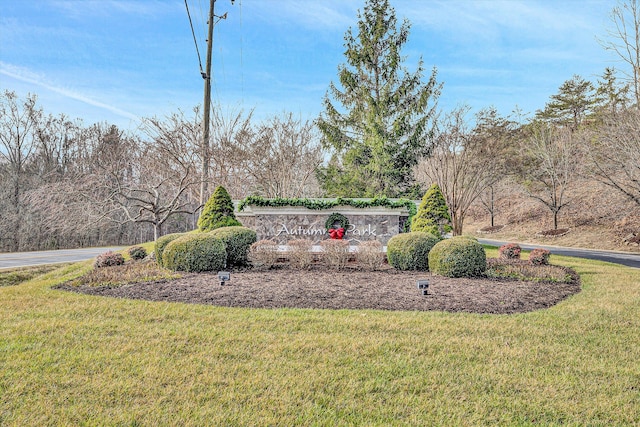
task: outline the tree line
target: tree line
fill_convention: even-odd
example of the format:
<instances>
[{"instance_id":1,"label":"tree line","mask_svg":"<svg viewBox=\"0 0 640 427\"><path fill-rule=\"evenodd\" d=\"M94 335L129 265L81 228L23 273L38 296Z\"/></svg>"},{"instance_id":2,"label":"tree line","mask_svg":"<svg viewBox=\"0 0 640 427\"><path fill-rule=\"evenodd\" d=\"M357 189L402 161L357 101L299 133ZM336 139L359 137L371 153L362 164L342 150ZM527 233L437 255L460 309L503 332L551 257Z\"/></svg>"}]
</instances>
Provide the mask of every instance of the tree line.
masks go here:
<instances>
[{"instance_id":1,"label":"tree line","mask_svg":"<svg viewBox=\"0 0 640 427\"><path fill-rule=\"evenodd\" d=\"M200 206L201 176L209 176L210 188L222 184L236 200L253 194L265 197L402 197L419 199L430 185L437 183L447 201L455 235L460 234L469 208L480 203L494 220L496 198L505 197L504 185L515 186L548 208L556 228L563 208L572 201L572 191L585 180L598 181L640 206L640 138L638 37L640 26L638 0L626 0L612 10L613 29L603 46L619 54L626 67L621 71L609 68L593 83L576 74L561 85L546 105L531 117L503 116L494 108L486 108L471 116L467 105L448 112L437 110L437 101L444 85L438 81L435 67L427 74L421 59L413 72L405 69L402 50L410 34L410 21L399 23L388 0L367 0L356 27L345 33L345 63L338 67L338 82L331 82L324 100L324 111L316 121L301 121L288 112L258 123L250 111L226 112L220 107L213 108L210 140L203 147L202 120L199 107L188 113L179 111L168 116L142 119L138 129L129 132L107 123L86 124L63 115L45 114L33 94L21 99L7 89L0 96L0 250L9 251L136 243L151 240L165 233L195 229ZM210 156L208 174L202 174L202 152Z\"/></svg>"}]
</instances>

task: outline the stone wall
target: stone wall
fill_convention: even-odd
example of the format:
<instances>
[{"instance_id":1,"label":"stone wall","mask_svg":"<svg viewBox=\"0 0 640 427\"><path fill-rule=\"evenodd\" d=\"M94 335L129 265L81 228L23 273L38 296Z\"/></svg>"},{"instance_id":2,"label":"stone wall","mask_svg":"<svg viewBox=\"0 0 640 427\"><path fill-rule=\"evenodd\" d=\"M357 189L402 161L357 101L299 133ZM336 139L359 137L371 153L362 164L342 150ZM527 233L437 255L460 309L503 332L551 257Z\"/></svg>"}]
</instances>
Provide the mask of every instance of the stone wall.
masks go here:
<instances>
[{"instance_id":1,"label":"stone wall","mask_svg":"<svg viewBox=\"0 0 640 427\"><path fill-rule=\"evenodd\" d=\"M258 239L270 239L285 245L289 240L300 239L308 239L316 243L322 240L330 238L325 227L325 222L331 214L336 212L346 216L350 224L344 238L349 240L352 245L356 245L360 242L370 240L378 240L385 246L389 239L400 232L409 214L407 208L390 208L376 207L361 209L348 206L334 208L325 210L313 210L302 207L261 207L251 206L236 214L237 219L246 226L255 230L258 235Z\"/></svg>"}]
</instances>

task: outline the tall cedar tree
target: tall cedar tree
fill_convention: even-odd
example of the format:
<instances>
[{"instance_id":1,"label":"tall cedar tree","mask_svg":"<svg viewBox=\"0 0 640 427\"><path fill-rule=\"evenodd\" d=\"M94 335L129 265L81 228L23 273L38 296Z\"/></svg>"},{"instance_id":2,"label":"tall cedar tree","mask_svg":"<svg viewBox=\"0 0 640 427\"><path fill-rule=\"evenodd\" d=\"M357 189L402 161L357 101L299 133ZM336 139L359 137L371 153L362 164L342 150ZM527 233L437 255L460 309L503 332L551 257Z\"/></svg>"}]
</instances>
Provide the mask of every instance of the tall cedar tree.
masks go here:
<instances>
[{"instance_id":1,"label":"tall cedar tree","mask_svg":"<svg viewBox=\"0 0 640 427\"><path fill-rule=\"evenodd\" d=\"M323 147L335 150L327 167L318 169L318 177L325 193L330 196L361 197L381 196L396 197L408 193L414 183L412 169L420 157L429 154L431 133L430 126L441 87L436 81L436 72L434 68L427 83L423 83L424 64L420 58L416 72L410 74L402 65L405 58L400 55L409 35L410 23L405 19L398 29L394 8L390 7L388 0L368 0L363 12L359 12L358 32L355 36L350 28L345 34L346 62L338 67L341 89L332 82L324 99L325 111L318 119L318 124L323 136Z\"/></svg>"}]
</instances>

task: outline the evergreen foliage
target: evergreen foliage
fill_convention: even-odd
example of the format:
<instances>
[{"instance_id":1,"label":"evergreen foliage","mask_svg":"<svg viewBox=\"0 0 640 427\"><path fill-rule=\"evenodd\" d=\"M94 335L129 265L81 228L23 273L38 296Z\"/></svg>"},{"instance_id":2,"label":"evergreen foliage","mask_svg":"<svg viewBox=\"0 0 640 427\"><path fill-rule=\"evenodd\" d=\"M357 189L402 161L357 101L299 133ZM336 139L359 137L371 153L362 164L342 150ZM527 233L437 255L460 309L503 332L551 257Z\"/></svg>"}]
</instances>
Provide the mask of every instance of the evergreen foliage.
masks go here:
<instances>
[{"instance_id":1,"label":"evergreen foliage","mask_svg":"<svg viewBox=\"0 0 640 427\"><path fill-rule=\"evenodd\" d=\"M584 79L578 75L574 75L571 79L564 82L560 87L558 93L551 96L551 101L547 103L544 110L536 112L536 118L546 121L568 126L573 130L577 130L585 117L592 112L596 104L597 99L595 95L595 89L592 83Z\"/></svg>"},{"instance_id":2,"label":"evergreen foliage","mask_svg":"<svg viewBox=\"0 0 640 427\"><path fill-rule=\"evenodd\" d=\"M434 183L429 188L423 197L416 214L412 220L411 227L411 231L424 231L440 237L452 230L451 223L451 219L447 205L443 195L438 185Z\"/></svg>"},{"instance_id":3,"label":"evergreen foliage","mask_svg":"<svg viewBox=\"0 0 640 427\"><path fill-rule=\"evenodd\" d=\"M131 259L136 260L140 260L144 259L147 255L147 252L145 248L140 246L133 246L128 249L127 252L131 258Z\"/></svg>"},{"instance_id":4,"label":"evergreen foliage","mask_svg":"<svg viewBox=\"0 0 640 427\"><path fill-rule=\"evenodd\" d=\"M186 234L170 242L163 251L162 258L164 267L176 271L196 272L211 271L217 271L225 268L227 256L225 243L222 240L210 233L199 233L197 234Z\"/></svg>"},{"instance_id":5,"label":"evergreen foliage","mask_svg":"<svg viewBox=\"0 0 640 427\"><path fill-rule=\"evenodd\" d=\"M327 195L351 197L371 197L379 195L397 197L413 190L413 177L412 168L417 164L418 158L429 153L431 132L430 126L434 113L435 101L439 95L441 85L436 83L436 72L434 68L427 82L423 83L424 67L420 58L416 72L410 73L402 66L405 58L400 53L408 38L410 25L406 19L398 28L394 9L390 6L388 0L367 0L364 10L358 14L359 21L356 35L350 29L345 33L346 63L339 66L339 87L332 82L324 100L325 111L317 121L323 136L323 147L335 150L329 165L318 170L318 177L323 189Z\"/></svg>"},{"instance_id":6,"label":"evergreen foliage","mask_svg":"<svg viewBox=\"0 0 640 427\"><path fill-rule=\"evenodd\" d=\"M371 199L363 200L339 197L335 199L328 200L301 198L271 198L267 199L259 196L249 196L239 203L238 210L241 211L247 206L271 207L294 206L305 207L312 210L320 210L331 209L340 206L350 206L363 209L374 207L382 207L395 208L406 207L411 217L416 214L416 209L414 201L405 199L392 200L386 197L375 197Z\"/></svg>"},{"instance_id":7,"label":"evergreen foliage","mask_svg":"<svg viewBox=\"0 0 640 427\"><path fill-rule=\"evenodd\" d=\"M428 259L429 253L434 246L440 239L436 236L430 233L419 231L414 232L402 233L394 236L387 242L387 257L389 264L399 270L414 270L429 271L429 263Z\"/></svg>"},{"instance_id":8,"label":"evergreen foliage","mask_svg":"<svg viewBox=\"0 0 640 427\"><path fill-rule=\"evenodd\" d=\"M168 234L160 237L155 241L154 248L154 254L158 265L163 266L163 252L167 245L172 241L184 235L186 233L174 233Z\"/></svg>"},{"instance_id":9,"label":"evergreen foliage","mask_svg":"<svg viewBox=\"0 0 640 427\"><path fill-rule=\"evenodd\" d=\"M410 223L416 212L416 208L415 203L411 200L404 199L392 200L386 197L376 197L367 200L363 200L339 197L331 200L322 200L303 198L274 198L268 199L258 196L249 196L239 203L238 210L241 211L247 206L271 207L294 206L305 207L312 210L322 210L331 209L340 206L350 206L363 209L374 207L378 207L399 208L403 207L407 208L409 215L407 223Z\"/></svg>"},{"instance_id":10,"label":"evergreen foliage","mask_svg":"<svg viewBox=\"0 0 640 427\"><path fill-rule=\"evenodd\" d=\"M614 68L607 67L598 82L598 86L596 89L596 100L599 112L607 114L614 115L623 110L631 103L629 96L630 87L629 84L621 84L616 77Z\"/></svg>"},{"instance_id":11,"label":"evergreen foliage","mask_svg":"<svg viewBox=\"0 0 640 427\"><path fill-rule=\"evenodd\" d=\"M486 270L486 254L484 249L480 243L475 240L464 237L458 236L445 240L441 241L432 248L429 254L429 268L433 273L448 277L474 277L481 276Z\"/></svg>"},{"instance_id":12,"label":"evergreen foliage","mask_svg":"<svg viewBox=\"0 0 640 427\"><path fill-rule=\"evenodd\" d=\"M198 227L200 231L211 231L218 228L232 226L243 226L235 217L234 212L234 207L230 195L224 187L218 186L212 195L206 203L198 219Z\"/></svg>"},{"instance_id":13,"label":"evergreen foliage","mask_svg":"<svg viewBox=\"0 0 640 427\"><path fill-rule=\"evenodd\" d=\"M231 226L216 229L208 233L222 240L226 244L227 260L227 266L244 266L248 264L248 252L252 244L257 241L257 233L253 230L246 227L238 226Z\"/></svg>"}]
</instances>

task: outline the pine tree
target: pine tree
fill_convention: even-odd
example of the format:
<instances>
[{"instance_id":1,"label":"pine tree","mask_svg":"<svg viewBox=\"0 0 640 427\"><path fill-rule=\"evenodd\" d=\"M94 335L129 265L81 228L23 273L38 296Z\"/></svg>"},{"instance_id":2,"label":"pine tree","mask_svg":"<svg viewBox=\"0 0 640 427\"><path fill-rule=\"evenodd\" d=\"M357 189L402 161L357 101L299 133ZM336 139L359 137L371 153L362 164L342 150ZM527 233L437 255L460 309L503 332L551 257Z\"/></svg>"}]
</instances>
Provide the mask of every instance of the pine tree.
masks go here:
<instances>
[{"instance_id":1,"label":"pine tree","mask_svg":"<svg viewBox=\"0 0 640 427\"><path fill-rule=\"evenodd\" d=\"M416 214L412 220L411 227L411 231L422 231L431 233L442 238L444 234L452 230L451 223L451 219L447 205L439 186L434 183L429 188L423 197Z\"/></svg>"},{"instance_id":2,"label":"pine tree","mask_svg":"<svg viewBox=\"0 0 640 427\"><path fill-rule=\"evenodd\" d=\"M358 14L359 21L356 36L350 28L345 35L346 63L338 67L340 88L332 82L324 100L325 110L317 122L322 133L324 147L335 150L333 156L327 167L319 169L318 176L326 195L353 197L369 197L379 195L396 197L410 190L413 183L412 169L420 157L429 154L431 133L429 128L434 114L434 106L441 87L436 81L436 70L433 70L427 83L423 83L424 63L420 60L416 71L410 74L402 65L405 58L401 56L401 50L407 41L410 25L406 19L398 29L394 8L390 7L388 0L368 0L363 11Z\"/></svg>"},{"instance_id":3,"label":"pine tree","mask_svg":"<svg viewBox=\"0 0 640 427\"><path fill-rule=\"evenodd\" d=\"M630 88L629 84L621 85L616 77L614 69L607 67L598 82L598 86L596 89L596 93L598 108L599 112L612 115L616 115L620 111L626 108L627 105L630 104L629 93Z\"/></svg>"},{"instance_id":4,"label":"pine tree","mask_svg":"<svg viewBox=\"0 0 640 427\"><path fill-rule=\"evenodd\" d=\"M235 217L233 203L229 194L224 187L218 186L212 195L206 203L198 219L198 226L199 230L204 232L213 230L218 228L230 226L238 226L242 225Z\"/></svg>"},{"instance_id":5,"label":"pine tree","mask_svg":"<svg viewBox=\"0 0 640 427\"><path fill-rule=\"evenodd\" d=\"M586 115L592 111L596 103L595 90L593 84L578 75L574 75L571 79L564 82L560 87L558 93L551 96L551 101L545 105L545 109L536 113L536 118L558 124L568 126L575 131L579 127Z\"/></svg>"}]
</instances>

